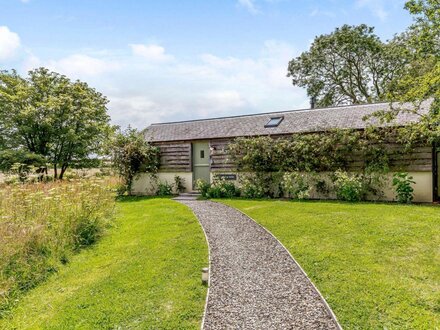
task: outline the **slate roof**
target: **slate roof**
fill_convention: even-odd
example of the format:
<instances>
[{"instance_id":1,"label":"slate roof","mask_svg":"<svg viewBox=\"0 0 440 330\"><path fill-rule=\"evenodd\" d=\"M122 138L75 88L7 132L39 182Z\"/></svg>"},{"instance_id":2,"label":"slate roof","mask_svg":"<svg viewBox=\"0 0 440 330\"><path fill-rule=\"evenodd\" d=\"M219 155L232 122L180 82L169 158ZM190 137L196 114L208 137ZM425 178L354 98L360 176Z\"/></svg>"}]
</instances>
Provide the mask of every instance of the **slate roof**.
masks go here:
<instances>
[{"instance_id":1,"label":"slate roof","mask_svg":"<svg viewBox=\"0 0 440 330\"><path fill-rule=\"evenodd\" d=\"M280 135L296 133L317 132L336 128L345 129L362 129L371 124L377 124L377 120L371 119L367 121L363 120L364 116L371 114L377 111L390 109L390 103L374 103L376 104L357 105L301 110L297 110L218 118L153 124L146 129L145 134L146 139L153 142L200 140L219 138L232 138L242 136ZM418 115L406 111L401 113L392 124L404 125L418 121ZM271 117L284 116L283 120L278 127L265 127ZM425 101L422 107L422 111L429 111L431 101ZM403 108L408 109L408 104Z\"/></svg>"}]
</instances>

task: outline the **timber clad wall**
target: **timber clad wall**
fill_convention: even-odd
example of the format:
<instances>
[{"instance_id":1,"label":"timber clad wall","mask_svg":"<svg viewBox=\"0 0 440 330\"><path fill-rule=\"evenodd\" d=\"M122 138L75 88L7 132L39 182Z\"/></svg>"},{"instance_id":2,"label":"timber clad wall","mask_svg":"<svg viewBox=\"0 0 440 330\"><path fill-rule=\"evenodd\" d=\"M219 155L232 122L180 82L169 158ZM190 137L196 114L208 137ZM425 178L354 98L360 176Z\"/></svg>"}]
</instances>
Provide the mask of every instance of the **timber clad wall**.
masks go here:
<instances>
[{"instance_id":1,"label":"timber clad wall","mask_svg":"<svg viewBox=\"0 0 440 330\"><path fill-rule=\"evenodd\" d=\"M432 161L432 147L428 146L420 146L410 153L404 153L401 145L394 143L388 143L387 148L390 152L390 166L392 171L427 172L432 171L433 162ZM161 163L160 172L192 172L191 142L162 142L154 144L160 148L161 154ZM233 139L215 139L209 141L210 147L214 149L210 152L211 166L211 171L218 172L224 172L236 170L235 166L228 157L228 145ZM353 171L360 170L363 166L364 162L361 156L352 155L351 161L349 159L348 169Z\"/></svg>"},{"instance_id":2,"label":"timber clad wall","mask_svg":"<svg viewBox=\"0 0 440 330\"><path fill-rule=\"evenodd\" d=\"M162 143L156 143L154 144L160 148L161 160L160 171L165 172L192 172L191 149L191 142L164 142Z\"/></svg>"},{"instance_id":3,"label":"timber clad wall","mask_svg":"<svg viewBox=\"0 0 440 330\"><path fill-rule=\"evenodd\" d=\"M390 171L424 172L428 172L432 171L432 147L424 145L422 145L416 148L411 152L404 152L403 146L396 143L387 143L386 147L389 154L390 166ZM354 154L349 162L348 169L352 171L360 170L364 166L364 161L360 155Z\"/></svg>"},{"instance_id":4,"label":"timber clad wall","mask_svg":"<svg viewBox=\"0 0 440 330\"><path fill-rule=\"evenodd\" d=\"M211 170L219 172L220 171L228 171L235 170L235 166L228 158L228 144L233 140L229 139L221 139L219 140L210 140L210 146L215 149L211 151Z\"/></svg>"}]
</instances>

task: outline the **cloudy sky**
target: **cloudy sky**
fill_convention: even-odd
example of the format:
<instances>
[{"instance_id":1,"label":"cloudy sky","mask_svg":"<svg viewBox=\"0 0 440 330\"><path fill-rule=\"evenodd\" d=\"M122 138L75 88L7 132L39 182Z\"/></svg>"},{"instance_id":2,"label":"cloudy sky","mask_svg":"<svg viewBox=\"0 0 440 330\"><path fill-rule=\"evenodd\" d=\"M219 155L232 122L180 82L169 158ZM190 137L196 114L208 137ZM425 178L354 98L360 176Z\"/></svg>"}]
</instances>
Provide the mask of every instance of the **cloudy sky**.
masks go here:
<instances>
[{"instance_id":1,"label":"cloudy sky","mask_svg":"<svg viewBox=\"0 0 440 330\"><path fill-rule=\"evenodd\" d=\"M308 101L304 90L292 86L286 75L287 61L306 50L316 35L327 33L344 23L353 24L365 23L376 27L376 32L384 41L408 26L412 20L403 8L404 0L141 0L0 0L0 70L16 69L23 74L33 68L44 66L75 79L82 79L110 98L109 109L113 122L124 127L130 124L135 127L143 128L154 122L158 122L293 109L308 107Z\"/></svg>"}]
</instances>

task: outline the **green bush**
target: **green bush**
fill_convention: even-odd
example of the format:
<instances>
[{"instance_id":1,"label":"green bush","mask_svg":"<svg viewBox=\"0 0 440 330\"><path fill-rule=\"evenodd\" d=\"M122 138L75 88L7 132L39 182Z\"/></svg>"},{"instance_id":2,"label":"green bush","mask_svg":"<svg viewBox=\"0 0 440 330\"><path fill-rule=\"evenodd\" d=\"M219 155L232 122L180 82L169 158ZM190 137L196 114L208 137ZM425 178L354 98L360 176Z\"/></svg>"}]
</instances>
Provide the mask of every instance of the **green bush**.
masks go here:
<instances>
[{"instance_id":1,"label":"green bush","mask_svg":"<svg viewBox=\"0 0 440 330\"><path fill-rule=\"evenodd\" d=\"M198 179L195 184L196 189L199 191L202 196L202 197L206 198L208 197L207 195L209 190L211 186L210 184L205 181L201 179Z\"/></svg>"},{"instance_id":2,"label":"green bush","mask_svg":"<svg viewBox=\"0 0 440 330\"><path fill-rule=\"evenodd\" d=\"M393 185L395 188L397 201L401 203L411 203L414 197L413 194L414 190L411 184L415 184L415 181L413 181L413 177L411 176L407 173L402 172L398 172L393 175Z\"/></svg>"},{"instance_id":3,"label":"green bush","mask_svg":"<svg viewBox=\"0 0 440 330\"><path fill-rule=\"evenodd\" d=\"M318 179L315 184L315 188L317 192L323 196L328 196L330 192L331 188L327 182L323 179Z\"/></svg>"},{"instance_id":4,"label":"green bush","mask_svg":"<svg viewBox=\"0 0 440 330\"><path fill-rule=\"evenodd\" d=\"M241 193L240 189L233 184L235 183L224 180L215 180L213 184L211 185L202 180L201 180L196 183L196 186L204 198L228 198L239 197Z\"/></svg>"},{"instance_id":5,"label":"green bush","mask_svg":"<svg viewBox=\"0 0 440 330\"><path fill-rule=\"evenodd\" d=\"M354 202L360 201L364 199L366 195L366 191L363 179L361 175L357 174L350 174L346 172L342 171L336 171L334 174L334 183L336 191L337 198L345 201Z\"/></svg>"},{"instance_id":6,"label":"green bush","mask_svg":"<svg viewBox=\"0 0 440 330\"><path fill-rule=\"evenodd\" d=\"M159 182L158 185L156 193L157 196L169 196L173 195L173 186L170 184L166 182Z\"/></svg>"},{"instance_id":7,"label":"green bush","mask_svg":"<svg viewBox=\"0 0 440 330\"><path fill-rule=\"evenodd\" d=\"M242 174L240 182L242 187L242 193L244 197L249 198L262 198L266 197L271 198L278 198L284 195L282 181L283 174L279 172L260 172L251 174L243 175Z\"/></svg>"},{"instance_id":8,"label":"green bush","mask_svg":"<svg viewBox=\"0 0 440 330\"><path fill-rule=\"evenodd\" d=\"M224 180L216 180L211 186L208 190L207 197L210 198L231 198L240 196L240 191L235 185L233 182L229 182Z\"/></svg>"},{"instance_id":9,"label":"green bush","mask_svg":"<svg viewBox=\"0 0 440 330\"><path fill-rule=\"evenodd\" d=\"M183 193L186 189L184 184L185 180L179 176L177 174L174 178L174 186L175 190L178 194Z\"/></svg>"},{"instance_id":10,"label":"green bush","mask_svg":"<svg viewBox=\"0 0 440 330\"><path fill-rule=\"evenodd\" d=\"M311 179L309 174L296 172L288 172L283 175L282 184L283 190L287 195L288 197L296 199L308 199L310 196L310 183Z\"/></svg>"},{"instance_id":11,"label":"green bush","mask_svg":"<svg viewBox=\"0 0 440 330\"><path fill-rule=\"evenodd\" d=\"M22 171L29 171L31 167L38 168L46 166L46 161L44 157L40 155L33 153L21 150L15 150L9 149L0 151L0 171L7 172L11 171L16 164L21 164L23 168L22 167Z\"/></svg>"}]
</instances>

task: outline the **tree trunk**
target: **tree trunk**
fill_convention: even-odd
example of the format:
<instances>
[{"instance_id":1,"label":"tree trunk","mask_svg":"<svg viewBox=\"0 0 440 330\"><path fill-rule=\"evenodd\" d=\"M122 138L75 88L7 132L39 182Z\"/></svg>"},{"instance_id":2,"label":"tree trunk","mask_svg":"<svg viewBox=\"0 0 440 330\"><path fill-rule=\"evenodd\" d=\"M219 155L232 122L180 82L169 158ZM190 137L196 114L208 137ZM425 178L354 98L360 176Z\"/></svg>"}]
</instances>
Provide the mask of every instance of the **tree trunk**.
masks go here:
<instances>
[{"instance_id":1,"label":"tree trunk","mask_svg":"<svg viewBox=\"0 0 440 330\"><path fill-rule=\"evenodd\" d=\"M58 165L54 164L54 180L57 180L58 176L58 173L57 166Z\"/></svg>"},{"instance_id":2,"label":"tree trunk","mask_svg":"<svg viewBox=\"0 0 440 330\"><path fill-rule=\"evenodd\" d=\"M66 169L67 171L68 165L69 164L63 164L61 170L59 178L61 180L63 180L63 176L64 176Z\"/></svg>"}]
</instances>

